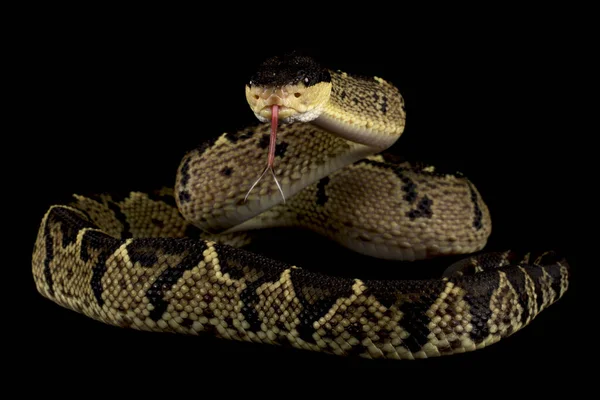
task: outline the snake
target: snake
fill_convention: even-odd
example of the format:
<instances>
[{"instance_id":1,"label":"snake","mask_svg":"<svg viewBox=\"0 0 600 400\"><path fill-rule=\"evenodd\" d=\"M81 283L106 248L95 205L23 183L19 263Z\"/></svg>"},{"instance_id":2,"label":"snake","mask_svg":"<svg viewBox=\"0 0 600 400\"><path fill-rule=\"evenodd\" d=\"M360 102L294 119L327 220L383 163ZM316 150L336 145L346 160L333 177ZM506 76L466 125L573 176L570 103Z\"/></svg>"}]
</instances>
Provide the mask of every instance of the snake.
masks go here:
<instances>
[{"instance_id":1,"label":"snake","mask_svg":"<svg viewBox=\"0 0 600 400\"><path fill-rule=\"evenodd\" d=\"M176 171L174 186L145 192L74 194L70 202L51 205L41 220L32 255L32 275L39 294L57 304L105 324L137 330L188 335L211 335L223 339L289 347L345 357L416 359L450 355L482 349L514 334L532 322L537 315L562 297L570 285L568 260L552 251L535 254L510 251L484 252L492 228L490 212L475 185L461 173L445 172L429 164L402 160L386 151L403 133L406 120L405 101L395 85L379 77L366 77L326 68L310 57L287 53L262 62L244 88L247 101L258 122L239 130L212 137L186 153ZM365 257L390 260L400 264L464 254L461 260L450 264L440 277L425 279L371 279L340 276L285 262L246 249L254 231L284 227L309 230ZM310 243L294 243L300 251L311 252Z\"/></svg>"}]
</instances>

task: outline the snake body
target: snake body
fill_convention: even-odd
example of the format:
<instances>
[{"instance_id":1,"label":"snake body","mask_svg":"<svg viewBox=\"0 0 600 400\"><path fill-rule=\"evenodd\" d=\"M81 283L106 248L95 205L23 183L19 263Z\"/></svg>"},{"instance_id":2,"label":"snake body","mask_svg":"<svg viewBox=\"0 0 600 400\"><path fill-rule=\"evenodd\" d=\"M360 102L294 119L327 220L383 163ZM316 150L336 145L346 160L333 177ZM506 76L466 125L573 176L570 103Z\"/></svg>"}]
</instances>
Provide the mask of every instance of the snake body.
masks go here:
<instances>
[{"instance_id":1,"label":"snake body","mask_svg":"<svg viewBox=\"0 0 600 400\"><path fill-rule=\"evenodd\" d=\"M400 260L412 260L479 251L484 247L492 227L488 209L474 185L464 175L440 173L433 166L398 162L378 151L390 146L404 131L404 101L394 86L379 78L357 78L341 72L311 68L312 61L299 60L302 68L289 68L275 78L268 78L275 67L268 63L246 88L248 102L271 102L276 89L264 95L265 79L279 79L286 85L276 85L278 98L307 101L301 114L285 114L291 121L280 130L275 172L288 201L282 205L274 182L262 180L245 202L243 196L261 170L269 138L266 124L222 135L187 153L179 166L174 190L164 189L151 193L132 192L125 195L75 196L73 203L51 206L43 218L33 252L33 276L39 293L60 305L111 325L142 330L188 334L211 334L228 339L283 345L321 352L377 358L410 359L453 354L483 348L523 328L567 291L569 270L566 260L551 252L536 257L509 252L474 255L450 266L442 278L426 280L375 280L340 278L298 267L235 247L248 243L244 231L266 227L297 226L314 230L353 250L370 256ZM346 139L331 133L344 129ZM309 116L315 124L299 123ZM260 120L264 105L255 110ZM320 87L322 91L309 92L310 87Z\"/></svg>"}]
</instances>

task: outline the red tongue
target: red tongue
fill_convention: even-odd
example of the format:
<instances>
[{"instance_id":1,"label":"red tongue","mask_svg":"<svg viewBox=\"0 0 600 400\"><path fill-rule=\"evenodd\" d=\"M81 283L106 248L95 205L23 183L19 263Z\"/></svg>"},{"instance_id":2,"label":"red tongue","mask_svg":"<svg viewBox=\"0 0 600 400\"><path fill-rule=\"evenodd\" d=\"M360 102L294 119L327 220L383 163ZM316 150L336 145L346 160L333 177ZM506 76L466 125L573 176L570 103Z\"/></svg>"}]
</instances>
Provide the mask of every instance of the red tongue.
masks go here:
<instances>
[{"instance_id":1,"label":"red tongue","mask_svg":"<svg viewBox=\"0 0 600 400\"><path fill-rule=\"evenodd\" d=\"M273 167L274 163L275 152L276 144L276 139L278 124L279 105L272 105L272 112L271 131L269 147L268 162L268 167Z\"/></svg>"}]
</instances>

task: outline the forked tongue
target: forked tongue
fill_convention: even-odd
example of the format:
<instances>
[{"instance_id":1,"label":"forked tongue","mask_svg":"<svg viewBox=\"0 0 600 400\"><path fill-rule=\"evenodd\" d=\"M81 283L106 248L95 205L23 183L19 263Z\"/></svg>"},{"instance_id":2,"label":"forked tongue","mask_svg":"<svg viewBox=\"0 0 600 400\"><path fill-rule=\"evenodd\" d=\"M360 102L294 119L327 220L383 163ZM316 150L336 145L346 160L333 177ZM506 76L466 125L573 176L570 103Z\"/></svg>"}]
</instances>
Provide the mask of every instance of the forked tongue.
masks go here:
<instances>
[{"instance_id":1,"label":"forked tongue","mask_svg":"<svg viewBox=\"0 0 600 400\"><path fill-rule=\"evenodd\" d=\"M244 199L246 201L250 193L267 172L270 172L273 178L282 197L284 203L286 202L284 194L275 174L273 166L274 166L274 162L276 146L276 138L278 126L279 105L272 105L272 111L271 132L269 145L268 162L266 167L260 177L256 180L247 193Z\"/></svg>"}]
</instances>

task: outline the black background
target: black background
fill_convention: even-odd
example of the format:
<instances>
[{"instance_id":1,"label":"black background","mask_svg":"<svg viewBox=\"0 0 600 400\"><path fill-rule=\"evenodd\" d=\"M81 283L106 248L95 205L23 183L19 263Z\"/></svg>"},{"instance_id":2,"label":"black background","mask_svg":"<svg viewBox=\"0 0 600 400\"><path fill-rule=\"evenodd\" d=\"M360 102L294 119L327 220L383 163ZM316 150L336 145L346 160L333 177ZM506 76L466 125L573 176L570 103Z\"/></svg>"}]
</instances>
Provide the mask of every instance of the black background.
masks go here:
<instances>
[{"instance_id":1,"label":"black background","mask_svg":"<svg viewBox=\"0 0 600 400\"><path fill-rule=\"evenodd\" d=\"M284 46L254 32L229 39L215 31L179 30L176 22L154 26L84 19L61 24L49 24L37 32L23 56L23 99L28 111L22 121L20 139L27 148L23 163L17 167L22 186L16 190L29 200L23 228L24 257L17 262L28 266L38 225L47 207L73 193L152 188L172 184L177 166L184 153L205 139L255 122L244 98L244 85L259 62L274 54L294 49L310 54L328 67L360 74L381 76L398 86L407 103L407 128L392 151L413 158L459 169L475 183L490 209L494 226L488 249L555 249L565 254L576 272L575 217L582 207L573 187L575 135L565 126L560 90L565 86L561 59L565 57L562 38L552 30L515 31L506 27L479 34L452 30L430 37L422 30L396 32L396 36L371 35L362 42L307 47L303 41L283 40ZM548 365L566 367L574 354L569 344L575 335L574 293L578 274L565 298L540 315L530 326L512 337L483 351L420 362L385 362L345 359L287 349L203 338L126 331L101 324L55 305L37 294L27 267L24 274L30 302L22 305L35 314L22 338L44 338L27 345L36 359L75 369L95 369L104 360L122 359L117 371L134 374L133 363L164 371L185 366L245 371L263 366L287 369L297 366L336 368L349 366L394 368L422 373L461 371L466 367L484 371L507 367L530 373ZM324 267L309 262L315 253L301 246L313 239L326 267L337 259L336 274L354 274L366 259L332 250L318 238L295 232L291 237L302 242L285 243L278 234L264 249L306 268ZM368 277L403 276L390 263L373 262ZM419 264L407 267L409 274L426 275Z\"/></svg>"}]
</instances>

